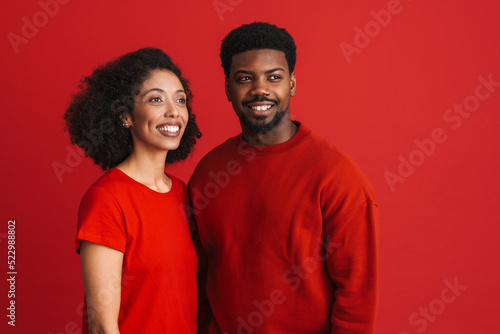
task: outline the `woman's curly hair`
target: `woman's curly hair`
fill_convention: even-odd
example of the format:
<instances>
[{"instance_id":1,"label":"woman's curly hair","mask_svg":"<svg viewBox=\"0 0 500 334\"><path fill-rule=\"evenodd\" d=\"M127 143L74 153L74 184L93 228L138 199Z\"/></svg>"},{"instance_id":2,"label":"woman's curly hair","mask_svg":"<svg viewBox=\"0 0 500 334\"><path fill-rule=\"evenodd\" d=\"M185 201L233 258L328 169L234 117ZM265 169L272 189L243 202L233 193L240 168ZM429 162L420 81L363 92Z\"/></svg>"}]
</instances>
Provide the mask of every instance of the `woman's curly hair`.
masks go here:
<instances>
[{"instance_id":1,"label":"woman's curly hair","mask_svg":"<svg viewBox=\"0 0 500 334\"><path fill-rule=\"evenodd\" d=\"M140 92L143 82L148 79L152 71L159 69L164 69L172 72L179 78L187 97L186 103L189 116L189 120L178 148L167 153L166 164L170 164L183 160L190 154L195 143L201 137L201 133L196 123L191 107L192 94L189 88L187 80L181 76L181 70L174 64L169 56L161 50L153 48L143 48L124 55L98 68L89 76L82 79L77 93L73 96L72 101L64 116L66 128L70 135L71 143L77 145L104 170L114 167L126 159L132 151L133 143L130 131L123 127L123 117L128 114L132 115L135 107L135 98Z\"/></svg>"}]
</instances>

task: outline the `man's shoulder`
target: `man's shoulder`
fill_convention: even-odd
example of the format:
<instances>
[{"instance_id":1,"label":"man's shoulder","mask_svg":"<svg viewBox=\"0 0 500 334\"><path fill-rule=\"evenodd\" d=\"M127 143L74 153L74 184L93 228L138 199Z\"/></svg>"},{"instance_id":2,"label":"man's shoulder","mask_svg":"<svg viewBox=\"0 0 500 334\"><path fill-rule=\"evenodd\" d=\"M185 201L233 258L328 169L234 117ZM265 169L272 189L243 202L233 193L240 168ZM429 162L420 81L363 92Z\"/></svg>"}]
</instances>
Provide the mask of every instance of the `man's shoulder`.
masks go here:
<instances>
[{"instance_id":1,"label":"man's shoulder","mask_svg":"<svg viewBox=\"0 0 500 334\"><path fill-rule=\"evenodd\" d=\"M226 140L212 149L207 153L203 157L198 163L194 171L190 181L191 182L195 176L207 170L211 170L216 169L220 166L226 164L228 160L231 160L235 153L237 155L237 147L240 140L240 134L235 136L231 137Z\"/></svg>"},{"instance_id":2,"label":"man's shoulder","mask_svg":"<svg viewBox=\"0 0 500 334\"><path fill-rule=\"evenodd\" d=\"M313 158L314 156L314 160L332 163L349 163L351 158L347 155L335 145L330 142L314 132L315 131L309 131L309 134L304 142L306 149Z\"/></svg>"},{"instance_id":3,"label":"man's shoulder","mask_svg":"<svg viewBox=\"0 0 500 334\"><path fill-rule=\"evenodd\" d=\"M207 153L205 155L200 161L199 164L204 164L208 162L216 162L220 159L233 154L237 151L237 146L239 141L240 135L239 135L228 138L220 144L216 146Z\"/></svg>"},{"instance_id":4,"label":"man's shoulder","mask_svg":"<svg viewBox=\"0 0 500 334\"><path fill-rule=\"evenodd\" d=\"M315 165L322 175L328 175L333 181L338 182L358 183L363 184L369 184L368 180L356 162L347 154L336 146L312 131L309 136L307 142L308 160L315 161Z\"/></svg>"}]
</instances>

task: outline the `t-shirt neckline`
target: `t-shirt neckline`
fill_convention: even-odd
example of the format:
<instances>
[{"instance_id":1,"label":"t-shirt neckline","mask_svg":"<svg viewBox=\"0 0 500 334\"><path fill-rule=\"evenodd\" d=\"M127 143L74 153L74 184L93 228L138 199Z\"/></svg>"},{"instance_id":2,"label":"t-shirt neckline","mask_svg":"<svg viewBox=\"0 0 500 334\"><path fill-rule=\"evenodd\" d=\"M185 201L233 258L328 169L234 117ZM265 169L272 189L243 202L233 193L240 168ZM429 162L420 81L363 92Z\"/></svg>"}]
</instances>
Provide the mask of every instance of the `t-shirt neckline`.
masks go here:
<instances>
[{"instance_id":1,"label":"t-shirt neckline","mask_svg":"<svg viewBox=\"0 0 500 334\"><path fill-rule=\"evenodd\" d=\"M118 173L122 179L126 180L127 182L135 184L145 190L153 194L160 196L169 196L169 194L173 193L174 187L174 180L172 176L171 176L167 173L164 174L168 177L169 177L172 182L172 186L168 192L158 192L139 182L128 175L121 170L117 168L114 167L109 169L110 174L111 172Z\"/></svg>"}]
</instances>

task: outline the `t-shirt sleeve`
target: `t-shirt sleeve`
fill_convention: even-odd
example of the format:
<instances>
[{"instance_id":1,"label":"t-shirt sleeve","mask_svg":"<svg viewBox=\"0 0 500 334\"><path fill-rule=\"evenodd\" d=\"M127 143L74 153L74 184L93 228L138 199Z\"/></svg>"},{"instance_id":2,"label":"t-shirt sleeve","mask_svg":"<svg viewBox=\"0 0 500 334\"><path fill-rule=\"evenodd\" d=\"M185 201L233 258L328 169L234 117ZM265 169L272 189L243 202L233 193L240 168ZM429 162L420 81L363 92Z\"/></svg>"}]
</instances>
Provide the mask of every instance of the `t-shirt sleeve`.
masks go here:
<instances>
[{"instance_id":1,"label":"t-shirt sleeve","mask_svg":"<svg viewBox=\"0 0 500 334\"><path fill-rule=\"evenodd\" d=\"M333 187L337 191L333 192L326 191L324 219L324 237L327 251L326 258L328 273L335 285L334 302L331 315L332 333L341 334L369 334L373 333L378 301L378 252L377 248L378 232L378 208L371 192L371 187L361 174L348 175L349 182L339 187Z\"/></svg>"},{"instance_id":2,"label":"t-shirt sleeve","mask_svg":"<svg viewBox=\"0 0 500 334\"><path fill-rule=\"evenodd\" d=\"M76 250L79 254L80 241L83 240L106 246L120 251L125 253L126 241L126 232L124 219L122 210L116 198L107 189L93 185L87 192L82 199L79 210L78 217L78 223L76 241Z\"/></svg>"}]
</instances>

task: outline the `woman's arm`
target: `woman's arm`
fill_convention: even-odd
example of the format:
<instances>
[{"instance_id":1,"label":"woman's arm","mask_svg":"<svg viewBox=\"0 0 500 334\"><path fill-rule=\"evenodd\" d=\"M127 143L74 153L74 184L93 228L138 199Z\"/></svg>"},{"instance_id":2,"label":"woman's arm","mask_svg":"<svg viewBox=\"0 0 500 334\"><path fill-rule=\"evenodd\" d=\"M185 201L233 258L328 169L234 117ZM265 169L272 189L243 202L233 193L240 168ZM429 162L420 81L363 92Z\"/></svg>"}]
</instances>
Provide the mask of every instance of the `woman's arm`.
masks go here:
<instances>
[{"instance_id":1,"label":"woman's arm","mask_svg":"<svg viewBox=\"0 0 500 334\"><path fill-rule=\"evenodd\" d=\"M123 253L115 249L87 241L81 241L80 246L80 252L83 280L86 295L89 324L89 329L91 334L119 334L118 321L121 293L121 284Z\"/></svg>"}]
</instances>

